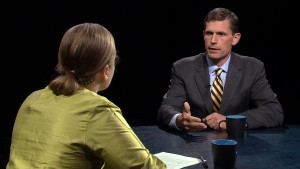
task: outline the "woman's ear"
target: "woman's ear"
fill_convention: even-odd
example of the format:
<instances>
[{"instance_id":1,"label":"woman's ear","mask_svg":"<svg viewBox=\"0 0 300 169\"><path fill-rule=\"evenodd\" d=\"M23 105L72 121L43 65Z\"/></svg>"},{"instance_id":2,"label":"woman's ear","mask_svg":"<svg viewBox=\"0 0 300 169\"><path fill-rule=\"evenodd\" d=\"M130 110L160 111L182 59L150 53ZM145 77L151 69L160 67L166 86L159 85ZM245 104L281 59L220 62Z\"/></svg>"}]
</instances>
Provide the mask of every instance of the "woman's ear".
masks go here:
<instances>
[{"instance_id":1,"label":"woman's ear","mask_svg":"<svg viewBox=\"0 0 300 169\"><path fill-rule=\"evenodd\" d=\"M110 71L109 70L110 66L109 68L109 65L106 65L102 70L102 76L104 80L107 80L109 76Z\"/></svg>"}]
</instances>

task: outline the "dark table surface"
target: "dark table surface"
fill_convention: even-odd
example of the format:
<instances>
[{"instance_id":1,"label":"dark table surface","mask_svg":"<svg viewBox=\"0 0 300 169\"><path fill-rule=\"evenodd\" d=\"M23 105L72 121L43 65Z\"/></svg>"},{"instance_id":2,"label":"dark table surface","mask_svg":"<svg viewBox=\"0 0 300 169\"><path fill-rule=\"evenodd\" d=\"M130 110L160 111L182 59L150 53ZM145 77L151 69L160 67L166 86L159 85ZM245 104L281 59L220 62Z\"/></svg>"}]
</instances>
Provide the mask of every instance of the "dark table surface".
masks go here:
<instances>
[{"instance_id":1,"label":"dark table surface","mask_svg":"<svg viewBox=\"0 0 300 169\"><path fill-rule=\"evenodd\" d=\"M235 139L238 143L237 161L236 162L235 169L300 169L300 125L287 125L282 127L268 128L264 128L248 130L246 132L245 138L239 139ZM132 127L135 132L146 147L154 154L161 152L167 152L192 157L199 158L201 155L207 162L209 168L213 169L214 167L212 159L211 146L211 141L214 139L227 138L227 134L223 132L210 130L199 132L193 132L187 133L176 131L163 130L154 125L152 126L136 126ZM203 168L201 164L197 164L186 168L190 169L199 169Z\"/></svg>"}]
</instances>

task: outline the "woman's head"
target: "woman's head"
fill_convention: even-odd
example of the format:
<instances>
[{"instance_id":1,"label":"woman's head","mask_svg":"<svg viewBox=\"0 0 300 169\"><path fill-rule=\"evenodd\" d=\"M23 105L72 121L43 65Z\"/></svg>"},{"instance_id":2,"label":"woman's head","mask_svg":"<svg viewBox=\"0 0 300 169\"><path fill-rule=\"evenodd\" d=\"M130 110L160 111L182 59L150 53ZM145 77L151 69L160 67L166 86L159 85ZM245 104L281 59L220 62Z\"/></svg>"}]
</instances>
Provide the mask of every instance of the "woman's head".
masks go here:
<instances>
[{"instance_id":1,"label":"woman's head","mask_svg":"<svg viewBox=\"0 0 300 169\"><path fill-rule=\"evenodd\" d=\"M58 95L62 94L65 95L71 95L75 93L79 88L89 85L94 82L98 73L104 69L111 69L110 73L113 74L115 61L118 57L116 51L114 39L111 33L104 27L98 24L94 23L83 23L74 26L69 29L64 35L59 46L58 59L57 71L60 75L56 78L50 83L50 88ZM110 81L109 82L105 88L110 84ZM112 77L108 80L111 80Z\"/></svg>"}]
</instances>

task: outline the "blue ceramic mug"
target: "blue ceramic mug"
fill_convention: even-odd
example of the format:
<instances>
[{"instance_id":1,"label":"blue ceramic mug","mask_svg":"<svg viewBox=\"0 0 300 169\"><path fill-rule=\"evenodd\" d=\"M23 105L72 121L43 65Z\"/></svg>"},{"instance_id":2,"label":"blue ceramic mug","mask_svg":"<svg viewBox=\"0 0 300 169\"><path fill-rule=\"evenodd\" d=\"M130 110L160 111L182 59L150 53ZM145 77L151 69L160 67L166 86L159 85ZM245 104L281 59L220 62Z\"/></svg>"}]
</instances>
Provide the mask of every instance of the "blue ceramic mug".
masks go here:
<instances>
[{"instance_id":1,"label":"blue ceramic mug","mask_svg":"<svg viewBox=\"0 0 300 169\"><path fill-rule=\"evenodd\" d=\"M214 139L216 140L212 140L211 144L213 161L214 165L215 168L230 169L234 168L236 162L237 156L237 141L228 139Z\"/></svg>"},{"instance_id":2,"label":"blue ceramic mug","mask_svg":"<svg viewBox=\"0 0 300 169\"><path fill-rule=\"evenodd\" d=\"M223 120L219 122L219 127L222 122L225 122L226 124L226 130L225 130L230 138L243 138L245 136L245 132L247 123L246 120L246 116L240 115L228 115L227 117L226 115L226 120Z\"/></svg>"}]
</instances>

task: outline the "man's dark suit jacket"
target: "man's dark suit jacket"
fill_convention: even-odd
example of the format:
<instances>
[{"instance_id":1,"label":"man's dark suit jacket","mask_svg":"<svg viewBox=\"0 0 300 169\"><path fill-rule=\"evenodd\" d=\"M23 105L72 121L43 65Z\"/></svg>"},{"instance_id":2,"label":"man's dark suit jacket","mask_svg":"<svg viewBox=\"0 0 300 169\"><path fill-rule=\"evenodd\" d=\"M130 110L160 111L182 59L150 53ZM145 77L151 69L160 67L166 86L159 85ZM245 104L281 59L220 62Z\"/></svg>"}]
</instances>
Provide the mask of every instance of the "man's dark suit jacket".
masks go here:
<instances>
[{"instance_id":1,"label":"man's dark suit jacket","mask_svg":"<svg viewBox=\"0 0 300 169\"><path fill-rule=\"evenodd\" d=\"M284 116L282 108L266 77L264 63L257 59L252 57L244 56L232 52L225 83L223 96L219 113L225 115L240 114L246 116L248 125L248 128L271 127L283 125ZM161 106L158 111L158 125L162 127L168 127L170 121L175 114L184 112L183 105L186 100L190 104L192 116L203 118L213 112L213 106L210 94L210 79L208 71L208 66L205 53L202 53L195 56L188 57L177 61L172 65L170 85L167 93L163 96L163 100Z\"/></svg>"}]
</instances>

